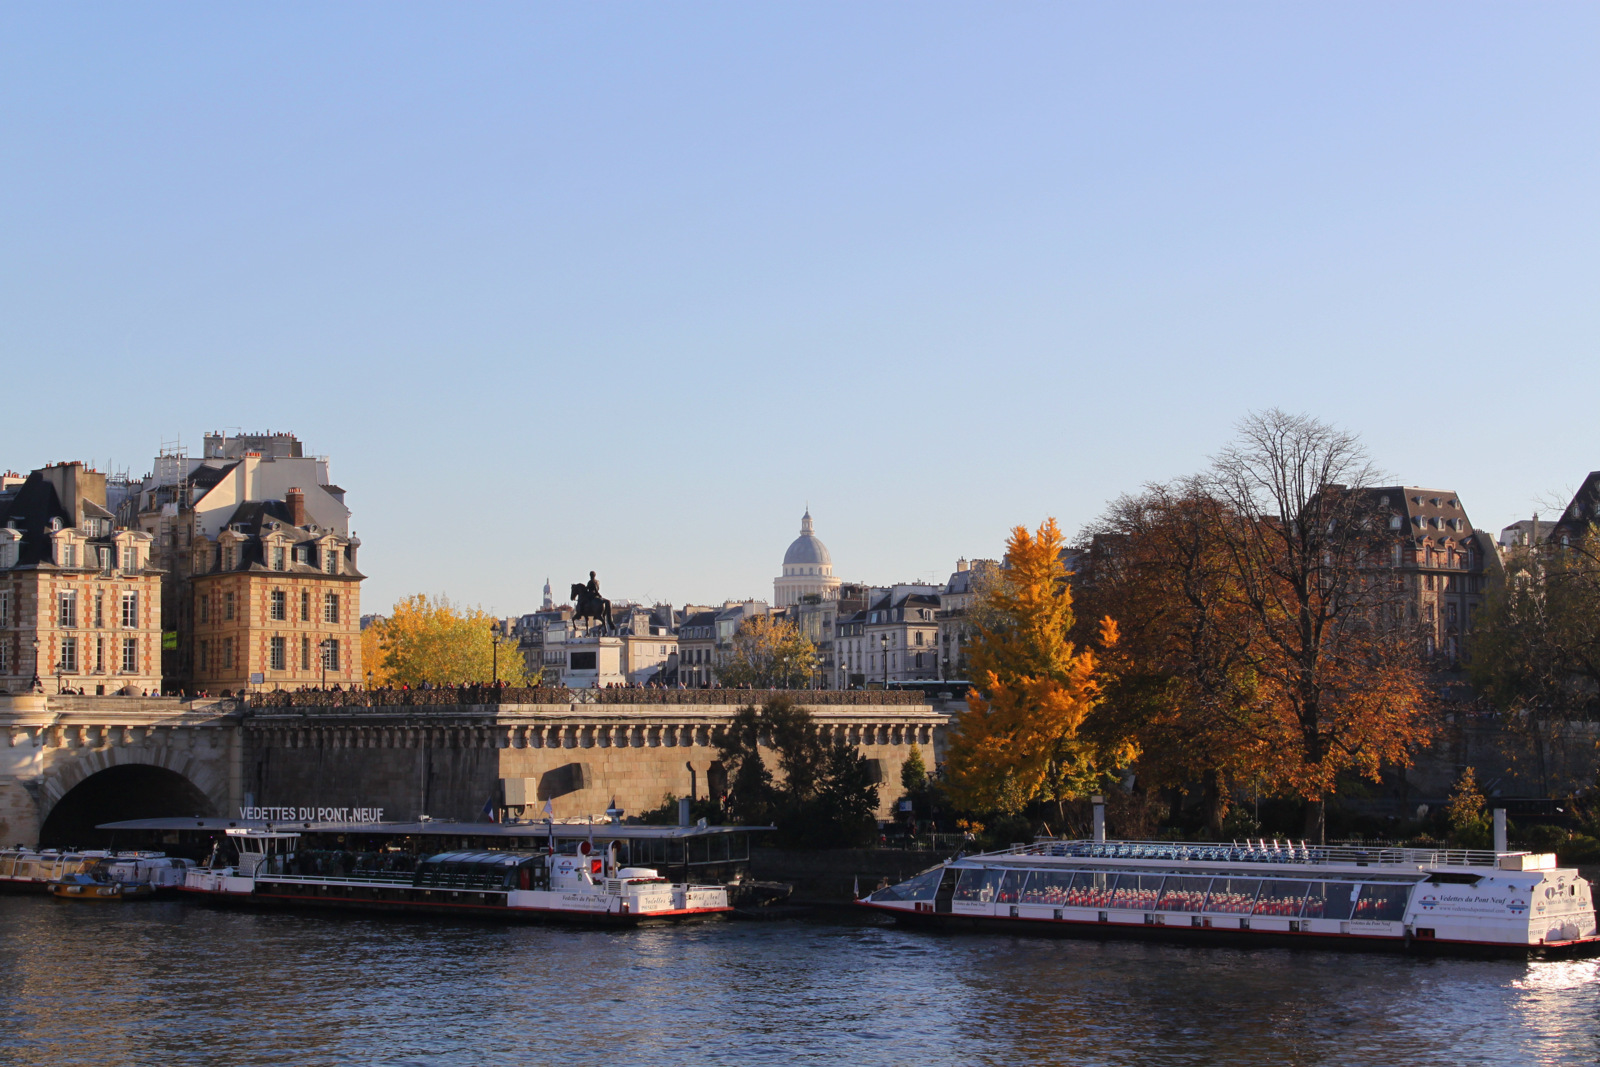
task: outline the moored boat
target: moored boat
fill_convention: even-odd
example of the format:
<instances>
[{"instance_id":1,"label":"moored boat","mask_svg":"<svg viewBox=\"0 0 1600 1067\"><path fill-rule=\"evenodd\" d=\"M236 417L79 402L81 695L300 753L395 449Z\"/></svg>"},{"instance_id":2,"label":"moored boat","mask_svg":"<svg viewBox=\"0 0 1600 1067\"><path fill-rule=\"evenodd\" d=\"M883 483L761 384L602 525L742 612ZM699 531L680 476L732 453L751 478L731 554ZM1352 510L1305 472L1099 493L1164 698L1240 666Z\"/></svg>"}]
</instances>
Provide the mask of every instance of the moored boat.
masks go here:
<instances>
[{"instance_id":1,"label":"moored boat","mask_svg":"<svg viewBox=\"0 0 1600 1067\"><path fill-rule=\"evenodd\" d=\"M82 872L71 874L47 883L46 890L51 896L59 900L87 902L121 902L148 898L154 895L155 889L149 884L120 882L95 873Z\"/></svg>"},{"instance_id":2,"label":"moored boat","mask_svg":"<svg viewBox=\"0 0 1600 1067\"><path fill-rule=\"evenodd\" d=\"M397 854L351 862L319 855L313 865L298 855L300 832L231 827L225 833L238 858L228 866L195 868L186 872L184 892L195 899L267 907L309 907L419 914L469 915L515 921L568 921L620 925L712 918L731 913L726 886L673 883L652 868L622 864L614 842L568 842L564 848L445 852L419 857Z\"/></svg>"},{"instance_id":3,"label":"moored boat","mask_svg":"<svg viewBox=\"0 0 1600 1067\"><path fill-rule=\"evenodd\" d=\"M1492 851L1300 845L1276 842L1209 844L1163 842L1042 840L994 852L959 856L901 883L869 894L857 903L910 924L1009 931L1056 936L1152 938L1164 940L1534 955L1586 954L1600 951L1592 886L1573 869L1557 867L1555 855Z\"/></svg>"},{"instance_id":4,"label":"moored boat","mask_svg":"<svg viewBox=\"0 0 1600 1067\"><path fill-rule=\"evenodd\" d=\"M88 872L106 860L110 853L98 850L83 851L50 849L40 850L20 848L0 850L0 891L45 893L50 883L72 875Z\"/></svg>"}]
</instances>

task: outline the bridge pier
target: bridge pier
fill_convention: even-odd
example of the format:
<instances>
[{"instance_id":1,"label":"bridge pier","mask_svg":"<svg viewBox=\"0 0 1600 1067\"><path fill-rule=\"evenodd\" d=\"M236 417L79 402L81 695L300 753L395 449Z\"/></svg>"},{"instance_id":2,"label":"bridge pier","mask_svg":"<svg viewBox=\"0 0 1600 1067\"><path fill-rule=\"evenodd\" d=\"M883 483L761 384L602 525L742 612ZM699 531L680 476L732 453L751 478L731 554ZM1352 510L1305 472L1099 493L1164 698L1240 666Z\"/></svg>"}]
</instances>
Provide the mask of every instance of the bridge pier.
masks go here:
<instances>
[{"instance_id":1,"label":"bridge pier","mask_svg":"<svg viewBox=\"0 0 1600 1067\"><path fill-rule=\"evenodd\" d=\"M192 815L198 806L222 815L239 799L228 766L228 753L241 750L241 710L230 702L185 704L173 698L97 697L21 694L0 696L0 733L7 741L0 749L0 845L35 845L60 805L76 788L109 771L126 779L126 788L102 790L98 822L139 815L152 805L189 807L161 814ZM97 815L90 811L73 820L73 829L81 838ZM88 845L89 840L75 840L51 843Z\"/></svg>"}]
</instances>

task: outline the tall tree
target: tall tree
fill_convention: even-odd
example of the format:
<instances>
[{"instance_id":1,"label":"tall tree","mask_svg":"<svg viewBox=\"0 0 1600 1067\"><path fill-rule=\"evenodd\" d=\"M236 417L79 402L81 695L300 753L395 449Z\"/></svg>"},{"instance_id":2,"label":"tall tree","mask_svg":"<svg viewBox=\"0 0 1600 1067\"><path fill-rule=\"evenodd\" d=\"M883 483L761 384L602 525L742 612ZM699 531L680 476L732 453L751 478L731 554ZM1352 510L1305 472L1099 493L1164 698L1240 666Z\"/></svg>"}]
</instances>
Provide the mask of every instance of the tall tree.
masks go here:
<instances>
[{"instance_id":1,"label":"tall tree","mask_svg":"<svg viewBox=\"0 0 1600 1067\"><path fill-rule=\"evenodd\" d=\"M412 685L455 685L488 684L494 676L497 660L499 680L515 686L537 684L538 674L530 674L515 642L504 641L496 656L491 625L497 621L480 607L460 608L445 597L417 594L397 602L389 618L373 626L382 658L378 660L383 682L375 675L374 684Z\"/></svg>"},{"instance_id":2,"label":"tall tree","mask_svg":"<svg viewBox=\"0 0 1600 1067\"><path fill-rule=\"evenodd\" d=\"M1467 661L1473 682L1512 727L1527 736L1534 748L1545 793L1551 789L1548 747L1563 722L1600 719L1600 533L1591 527L1566 542L1521 549L1508 556L1502 580L1497 581L1478 617Z\"/></svg>"},{"instance_id":3,"label":"tall tree","mask_svg":"<svg viewBox=\"0 0 1600 1067\"><path fill-rule=\"evenodd\" d=\"M1011 530L1003 573L987 588L974 615L976 635L971 652L973 689L969 691L968 706L957 718L945 765L953 799L970 809L1013 812L1038 799L1064 800L1091 791L1106 773L1126 764L1135 752L1126 739L1083 729L1102 697L1095 652L1075 645L1068 637L1073 626L1072 593L1061 557L1063 538L1053 517L1033 532L1020 526ZM1107 648L1116 643L1116 626L1108 618L1100 629L1100 643Z\"/></svg>"},{"instance_id":4,"label":"tall tree","mask_svg":"<svg viewBox=\"0 0 1600 1067\"><path fill-rule=\"evenodd\" d=\"M719 759L729 777L728 806L733 817L747 824L773 823L783 843L811 847L841 847L865 843L874 832L878 793L868 763L853 746L827 743L807 710L783 694L769 699L761 708L743 707L719 737ZM762 750L764 741L775 757L782 778L773 775Z\"/></svg>"},{"instance_id":5,"label":"tall tree","mask_svg":"<svg viewBox=\"0 0 1600 1067\"><path fill-rule=\"evenodd\" d=\"M1116 618L1121 639L1104 658L1107 713L1137 738L1140 754L1136 766L1140 781L1163 788L1200 792L1210 831L1220 835L1233 788L1261 774L1268 754L1258 723L1258 685L1250 660L1253 629L1248 615L1241 611L1221 531L1233 517L1198 478L1147 487L1142 493L1117 499L1095 526L1075 583L1079 605L1091 617Z\"/></svg>"},{"instance_id":6,"label":"tall tree","mask_svg":"<svg viewBox=\"0 0 1600 1067\"><path fill-rule=\"evenodd\" d=\"M1363 489L1376 481L1376 472L1358 438L1311 418L1275 410L1250 415L1239 425L1239 438L1215 459L1209 485L1234 517L1218 527L1237 589L1237 601L1253 627L1250 662L1259 677L1262 712L1260 731L1272 754L1274 777L1309 802L1307 832L1321 839L1325 827L1324 806L1341 774L1352 772L1375 779L1386 762L1404 766L1429 733L1429 697L1415 642L1399 629L1395 582L1386 569L1390 542Z\"/></svg>"},{"instance_id":7,"label":"tall tree","mask_svg":"<svg viewBox=\"0 0 1600 1067\"><path fill-rule=\"evenodd\" d=\"M794 623L770 616L756 616L745 621L734 635L730 655L717 669L718 679L724 686L778 689L803 688L809 685L816 671L819 659L812 641Z\"/></svg>"}]
</instances>

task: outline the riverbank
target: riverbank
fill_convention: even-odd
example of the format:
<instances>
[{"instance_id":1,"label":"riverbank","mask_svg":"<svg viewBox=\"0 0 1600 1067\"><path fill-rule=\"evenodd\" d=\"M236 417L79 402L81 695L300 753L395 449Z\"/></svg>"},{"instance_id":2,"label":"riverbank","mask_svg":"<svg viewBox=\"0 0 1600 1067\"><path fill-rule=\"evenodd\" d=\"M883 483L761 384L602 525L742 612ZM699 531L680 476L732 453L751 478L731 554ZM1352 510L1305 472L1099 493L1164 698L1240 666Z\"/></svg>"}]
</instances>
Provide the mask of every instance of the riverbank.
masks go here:
<instances>
[{"instance_id":1,"label":"riverbank","mask_svg":"<svg viewBox=\"0 0 1600 1067\"><path fill-rule=\"evenodd\" d=\"M754 848L751 854L751 874L754 879L787 883L795 888L789 902L800 904L825 905L847 904L853 899L856 886L864 893L876 887L881 879L887 877L891 883L898 883L949 858L949 853L924 850L885 849L787 850L772 848Z\"/></svg>"}]
</instances>

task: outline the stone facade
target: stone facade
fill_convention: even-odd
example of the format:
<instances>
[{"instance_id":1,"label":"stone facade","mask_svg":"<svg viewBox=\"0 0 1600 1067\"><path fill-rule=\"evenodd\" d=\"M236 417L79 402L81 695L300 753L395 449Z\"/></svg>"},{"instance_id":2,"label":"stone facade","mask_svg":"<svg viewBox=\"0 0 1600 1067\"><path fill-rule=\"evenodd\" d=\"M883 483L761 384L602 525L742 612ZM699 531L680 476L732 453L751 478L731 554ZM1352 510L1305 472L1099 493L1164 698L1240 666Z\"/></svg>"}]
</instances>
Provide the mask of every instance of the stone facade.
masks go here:
<instances>
[{"instance_id":1,"label":"stone facade","mask_svg":"<svg viewBox=\"0 0 1600 1067\"><path fill-rule=\"evenodd\" d=\"M246 722L246 780L259 804L382 807L386 818L474 819L499 799L502 779L548 782L573 763L586 766L584 789L549 798L557 818L601 813L613 801L630 813L660 806L667 794L706 797L718 780L716 733L737 714L738 705L503 705L419 709L379 708L344 715L258 712ZM809 708L827 739L854 746L881 771L879 817L891 818L902 766L913 745L921 746L925 763L941 760L947 716L926 705L835 707L824 705ZM542 810L542 802L523 814L535 818ZM529 791L539 796L548 791L535 784Z\"/></svg>"},{"instance_id":2,"label":"stone facade","mask_svg":"<svg viewBox=\"0 0 1600 1067\"><path fill-rule=\"evenodd\" d=\"M149 565L151 538L142 532L115 528L114 516L105 508L105 477L76 462L41 469L0 497L8 526L0 531L0 691L81 689L90 693L159 692L161 685L160 573Z\"/></svg>"},{"instance_id":3,"label":"stone facade","mask_svg":"<svg viewBox=\"0 0 1600 1067\"><path fill-rule=\"evenodd\" d=\"M239 802L241 741L238 708L231 703L185 704L174 698L87 697L23 694L0 699L0 843L36 845L47 821L67 794L99 774L120 769L139 772L142 776L97 816L100 822L151 814L226 815ZM163 801L162 792L178 810L159 811L142 805ZM73 838L56 844L84 843Z\"/></svg>"},{"instance_id":4,"label":"stone facade","mask_svg":"<svg viewBox=\"0 0 1600 1067\"><path fill-rule=\"evenodd\" d=\"M600 815L613 800L631 813L659 806L667 794L705 797L718 783L716 734L737 712L740 704L712 702L717 693L656 691L662 699L652 703L586 702L325 706L155 699L21 695L0 700L0 842L34 844L48 825L60 827L68 811L79 829L116 819L182 815L234 816L246 806L383 808L386 821L430 817L472 821L500 804L506 780L531 784L531 795L549 794L554 781L574 784L574 763L584 768L580 789L561 789L550 801L558 817ZM809 708L829 739L858 747L881 772L879 817L890 818L903 762L915 744L929 764L942 759L948 712L914 701L844 701L869 695L812 693ZM84 800L109 774L138 775L110 799ZM362 702L383 694L322 694Z\"/></svg>"},{"instance_id":5,"label":"stone facade","mask_svg":"<svg viewBox=\"0 0 1600 1067\"><path fill-rule=\"evenodd\" d=\"M263 674L267 686L321 684L325 641L338 643L327 648L329 684L364 680L360 660L357 549L342 488L331 483L328 458L307 455L294 435L278 433L228 437L207 434L201 459L170 451L155 458L153 470L123 507L121 517L153 537L153 563L167 573L162 589L162 625L177 636L163 666L168 688L216 692L243 688L252 674ZM291 598L279 618L272 615L274 589ZM325 612L328 595L338 598L336 619ZM299 597L308 590L312 601L303 613ZM232 594L235 614L226 618L226 600ZM245 596L256 611L243 615ZM297 581L285 587L285 574Z\"/></svg>"}]
</instances>

